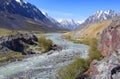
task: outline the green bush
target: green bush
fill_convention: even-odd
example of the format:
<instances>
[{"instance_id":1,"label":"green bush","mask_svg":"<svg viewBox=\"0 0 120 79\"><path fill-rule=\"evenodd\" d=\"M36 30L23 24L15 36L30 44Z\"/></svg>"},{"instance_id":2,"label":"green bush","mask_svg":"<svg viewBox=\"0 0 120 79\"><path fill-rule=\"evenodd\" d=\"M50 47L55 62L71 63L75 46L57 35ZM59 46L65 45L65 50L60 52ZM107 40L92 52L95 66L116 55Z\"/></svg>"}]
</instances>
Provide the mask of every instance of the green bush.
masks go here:
<instances>
[{"instance_id":1,"label":"green bush","mask_svg":"<svg viewBox=\"0 0 120 79\"><path fill-rule=\"evenodd\" d=\"M98 51L98 40L95 38L91 39L91 40L89 44L90 48L89 49L89 60L91 60L91 61L95 59L97 60L101 60L101 54L99 49Z\"/></svg>"},{"instance_id":2,"label":"green bush","mask_svg":"<svg viewBox=\"0 0 120 79\"><path fill-rule=\"evenodd\" d=\"M49 49L50 49L53 43L52 42L50 39L46 39L44 36L40 35L38 38L40 39L38 41L40 47L42 47L42 49L44 49L44 52L46 52L49 51ZM41 49L41 48L40 49Z\"/></svg>"},{"instance_id":3,"label":"green bush","mask_svg":"<svg viewBox=\"0 0 120 79\"><path fill-rule=\"evenodd\" d=\"M80 73L86 69L88 69L89 65L89 63L87 59L80 58L76 58L74 62L70 63L68 66L60 68L58 71L58 79L75 79L75 78L79 71Z\"/></svg>"}]
</instances>

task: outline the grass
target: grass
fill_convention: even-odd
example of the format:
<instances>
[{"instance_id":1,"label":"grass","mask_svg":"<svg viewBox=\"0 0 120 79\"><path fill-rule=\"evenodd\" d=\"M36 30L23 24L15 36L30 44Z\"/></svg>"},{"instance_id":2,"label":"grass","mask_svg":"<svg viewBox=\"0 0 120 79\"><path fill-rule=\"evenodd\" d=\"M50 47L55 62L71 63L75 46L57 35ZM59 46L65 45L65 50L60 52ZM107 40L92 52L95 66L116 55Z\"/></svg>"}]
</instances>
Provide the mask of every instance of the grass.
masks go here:
<instances>
[{"instance_id":1,"label":"grass","mask_svg":"<svg viewBox=\"0 0 120 79\"><path fill-rule=\"evenodd\" d=\"M5 35L3 36L7 35L14 34L14 32L10 30L2 28L0 28L0 34L1 36Z\"/></svg>"},{"instance_id":2,"label":"grass","mask_svg":"<svg viewBox=\"0 0 120 79\"><path fill-rule=\"evenodd\" d=\"M11 30L3 28L0 28L0 36L4 36L13 35L17 34L17 32L22 33L27 33L27 31L22 31L18 30L20 31L16 30Z\"/></svg>"},{"instance_id":3,"label":"grass","mask_svg":"<svg viewBox=\"0 0 120 79\"><path fill-rule=\"evenodd\" d=\"M71 39L72 37L73 32L68 32L64 34L63 37L63 38L67 39Z\"/></svg>"},{"instance_id":4,"label":"grass","mask_svg":"<svg viewBox=\"0 0 120 79\"><path fill-rule=\"evenodd\" d=\"M96 38L93 38L89 41L88 45L90 46L89 51L89 55L88 53L90 62L94 60L94 59L99 60L103 59L102 58L101 52L102 51L98 50L98 40Z\"/></svg>"},{"instance_id":5,"label":"grass","mask_svg":"<svg viewBox=\"0 0 120 79\"><path fill-rule=\"evenodd\" d=\"M16 52L10 52L8 53L4 54L6 53L0 53L0 62L6 62L12 59L17 59L25 57L20 53Z\"/></svg>"},{"instance_id":6,"label":"grass","mask_svg":"<svg viewBox=\"0 0 120 79\"><path fill-rule=\"evenodd\" d=\"M37 50L44 52L46 52L50 50L52 46L53 43L52 42L50 39L46 39L44 36L40 35L38 37L38 46Z\"/></svg>"},{"instance_id":7,"label":"grass","mask_svg":"<svg viewBox=\"0 0 120 79\"><path fill-rule=\"evenodd\" d=\"M60 68L58 71L58 79L75 79L75 78L79 71L80 73L86 70L87 68L88 70L89 64L89 63L87 59L80 58L76 58L74 62L70 63L68 66Z\"/></svg>"}]
</instances>

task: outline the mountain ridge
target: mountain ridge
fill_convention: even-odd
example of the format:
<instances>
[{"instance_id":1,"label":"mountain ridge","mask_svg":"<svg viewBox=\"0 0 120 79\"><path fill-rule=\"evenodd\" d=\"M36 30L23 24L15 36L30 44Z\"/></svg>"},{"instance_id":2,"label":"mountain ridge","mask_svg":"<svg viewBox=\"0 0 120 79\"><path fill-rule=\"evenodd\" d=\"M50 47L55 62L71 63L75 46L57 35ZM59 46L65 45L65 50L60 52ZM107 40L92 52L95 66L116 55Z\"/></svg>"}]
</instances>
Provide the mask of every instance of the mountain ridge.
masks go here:
<instances>
[{"instance_id":1,"label":"mountain ridge","mask_svg":"<svg viewBox=\"0 0 120 79\"><path fill-rule=\"evenodd\" d=\"M98 22L109 19L120 16L120 12L117 12L113 10L109 10L101 11L103 10L99 10L93 14L86 19L80 26L81 28L81 26L85 26L90 24L93 23ZM78 26L78 28L79 28L79 27Z\"/></svg>"}]
</instances>

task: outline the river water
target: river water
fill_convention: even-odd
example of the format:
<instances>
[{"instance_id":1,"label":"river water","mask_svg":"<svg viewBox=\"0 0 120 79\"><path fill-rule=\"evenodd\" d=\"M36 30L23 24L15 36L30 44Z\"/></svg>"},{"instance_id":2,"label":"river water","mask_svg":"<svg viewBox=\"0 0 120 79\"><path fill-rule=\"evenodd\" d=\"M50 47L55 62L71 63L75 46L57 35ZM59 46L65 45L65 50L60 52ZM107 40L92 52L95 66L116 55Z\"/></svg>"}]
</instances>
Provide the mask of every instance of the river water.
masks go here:
<instances>
[{"instance_id":1,"label":"river water","mask_svg":"<svg viewBox=\"0 0 120 79\"><path fill-rule=\"evenodd\" d=\"M63 47L63 49L59 51L53 51L51 52L53 53L48 55L47 53L40 55L33 56L29 58L24 59L21 61L14 62L1 67L0 68L0 79L56 79L56 75L57 69L58 69L63 66L66 66L67 65L75 59L75 57L76 57L80 56L78 57L86 58L88 53L88 49L89 47L85 45L81 44L76 44L69 41L61 38L61 36L62 34L53 33L51 34L45 34L46 38L50 39L56 44Z\"/></svg>"}]
</instances>

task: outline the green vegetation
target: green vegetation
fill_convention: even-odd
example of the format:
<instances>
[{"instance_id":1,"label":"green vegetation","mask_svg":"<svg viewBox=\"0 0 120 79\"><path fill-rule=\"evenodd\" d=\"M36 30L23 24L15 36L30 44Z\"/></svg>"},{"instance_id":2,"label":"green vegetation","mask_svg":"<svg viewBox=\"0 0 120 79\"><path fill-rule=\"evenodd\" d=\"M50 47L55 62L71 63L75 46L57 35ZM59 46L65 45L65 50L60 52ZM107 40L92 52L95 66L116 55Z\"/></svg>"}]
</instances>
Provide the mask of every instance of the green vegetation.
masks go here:
<instances>
[{"instance_id":1,"label":"green vegetation","mask_svg":"<svg viewBox=\"0 0 120 79\"><path fill-rule=\"evenodd\" d=\"M0 53L0 62L6 62L12 59L19 59L24 57L21 53L15 52L11 52L9 53Z\"/></svg>"},{"instance_id":2,"label":"green vegetation","mask_svg":"<svg viewBox=\"0 0 120 79\"><path fill-rule=\"evenodd\" d=\"M72 32L68 32L64 34L63 37L63 38L67 39L71 39L72 37Z\"/></svg>"},{"instance_id":3,"label":"green vegetation","mask_svg":"<svg viewBox=\"0 0 120 79\"><path fill-rule=\"evenodd\" d=\"M90 45L89 52L89 60L91 61L95 59L97 60L101 60L102 58L100 51L99 49L98 51L98 40L95 38L93 38L93 40L92 38L90 42L89 40L89 47Z\"/></svg>"},{"instance_id":4,"label":"green vegetation","mask_svg":"<svg viewBox=\"0 0 120 79\"><path fill-rule=\"evenodd\" d=\"M40 35L38 37L39 40L38 41L39 48L38 46L37 50L44 52L45 52L49 51L53 43L52 42L50 39L46 39L44 36Z\"/></svg>"},{"instance_id":5,"label":"green vegetation","mask_svg":"<svg viewBox=\"0 0 120 79\"><path fill-rule=\"evenodd\" d=\"M86 70L87 68L88 70L89 64L89 63L87 59L80 58L76 58L74 62L70 63L68 66L60 68L58 71L58 79L75 79L75 78L79 71L80 73Z\"/></svg>"}]
</instances>

